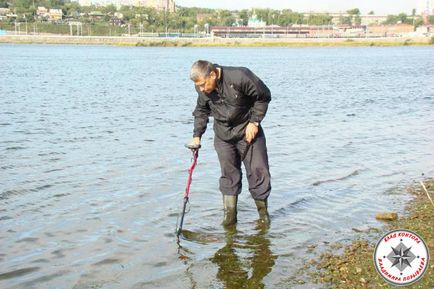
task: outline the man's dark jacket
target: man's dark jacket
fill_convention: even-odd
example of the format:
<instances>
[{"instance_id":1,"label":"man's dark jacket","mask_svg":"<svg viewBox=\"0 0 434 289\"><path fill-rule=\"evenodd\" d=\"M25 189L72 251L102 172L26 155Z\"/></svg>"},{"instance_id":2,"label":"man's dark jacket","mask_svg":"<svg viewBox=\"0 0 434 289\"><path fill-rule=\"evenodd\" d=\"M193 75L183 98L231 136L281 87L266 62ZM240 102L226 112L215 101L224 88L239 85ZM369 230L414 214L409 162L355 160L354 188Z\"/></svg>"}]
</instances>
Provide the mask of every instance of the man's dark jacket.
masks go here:
<instances>
[{"instance_id":1,"label":"man's dark jacket","mask_svg":"<svg viewBox=\"0 0 434 289\"><path fill-rule=\"evenodd\" d=\"M198 94L197 104L193 113L194 119L194 126L193 137L200 137L205 132L210 114L214 117L214 129L216 136L225 141L237 141L243 139L245 135L245 129L249 122L261 122L267 112L268 104L271 100L270 90L255 74L248 69L243 67L237 67L217 66L221 71L221 75L217 82L216 90L208 94L201 92L197 86L195 87Z\"/></svg>"}]
</instances>

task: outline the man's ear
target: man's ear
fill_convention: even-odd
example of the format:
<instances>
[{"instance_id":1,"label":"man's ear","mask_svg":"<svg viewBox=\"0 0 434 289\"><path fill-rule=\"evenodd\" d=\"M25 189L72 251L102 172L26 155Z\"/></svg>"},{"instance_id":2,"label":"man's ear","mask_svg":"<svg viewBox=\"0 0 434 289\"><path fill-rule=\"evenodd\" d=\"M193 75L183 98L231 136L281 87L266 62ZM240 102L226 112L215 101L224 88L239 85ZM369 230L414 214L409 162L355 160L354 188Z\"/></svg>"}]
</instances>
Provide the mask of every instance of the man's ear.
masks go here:
<instances>
[{"instance_id":1,"label":"man's ear","mask_svg":"<svg viewBox=\"0 0 434 289\"><path fill-rule=\"evenodd\" d=\"M217 75L215 71L211 71L209 75L213 80L217 79Z\"/></svg>"}]
</instances>

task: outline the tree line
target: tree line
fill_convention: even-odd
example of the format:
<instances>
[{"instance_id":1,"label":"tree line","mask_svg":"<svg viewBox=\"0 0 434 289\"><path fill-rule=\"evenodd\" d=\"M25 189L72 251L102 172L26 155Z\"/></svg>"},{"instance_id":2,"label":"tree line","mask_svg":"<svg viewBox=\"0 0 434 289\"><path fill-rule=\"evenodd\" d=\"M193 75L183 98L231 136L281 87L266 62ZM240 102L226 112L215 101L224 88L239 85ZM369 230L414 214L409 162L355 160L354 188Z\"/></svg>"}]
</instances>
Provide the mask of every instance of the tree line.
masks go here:
<instances>
[{"instance_id":1,"label":"tree line","mask_svg":"<svg viewBox=\"0 0 434 289\"><path fill-rule=\"evenodd\" d=\"M306 16L302 13L296 12L289 9L279 10L271 9L235 10L177 7L176 13L168 13L147 7L140 7L122 6L118 8L114 5L100 6L80 6L78 2L67 0L0 0L0 7L9 8L17 15L17 21L23 21L32 22L36 21L36 16L37 7L42 6L46 8L52 8L61 9L65 18L74 19L87 24L109 23L116 12L123 14L122 20L124 24L129 24L133 26L141 26L144 31L168 31L193 32L197 26L202 30L206 23L212 26L232 26L236 25L244 26L248 24L248 21L254 14L268 25L274 25L285 26L295 24L322 25L331 25L333 16L325 14L311 14ZM409 16L403 13L396 15L389 15L384 24L406 23L417 25L423 24L419 16L415 22L415 10L413 10L413 15ZM348 16L342 16L340 20L341 24L354 25L360 25L361 21L360 9L356 8L347 11ZM93 11L99 11L102 16L98 18L88 16ZM370 14L374 14L373 10Z\"/></svg>"}]
</instances>

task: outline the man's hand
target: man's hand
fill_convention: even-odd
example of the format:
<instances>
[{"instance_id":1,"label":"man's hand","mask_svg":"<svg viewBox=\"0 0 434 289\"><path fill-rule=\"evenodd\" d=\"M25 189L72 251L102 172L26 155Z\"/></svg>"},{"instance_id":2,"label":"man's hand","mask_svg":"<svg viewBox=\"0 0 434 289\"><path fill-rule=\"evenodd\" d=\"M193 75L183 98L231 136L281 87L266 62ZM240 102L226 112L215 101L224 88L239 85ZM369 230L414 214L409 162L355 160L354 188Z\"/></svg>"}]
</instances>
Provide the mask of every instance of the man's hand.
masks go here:
<instances>
[{"instance_id":1,"label":"man's hand","mask_svg":"<svg viewBox=\"0 0 434 289\"><path fill-rule=\"evenodd\" d=\"M246 130L246 134L245 136L246 142L250 144L255 138L259 130L258 126L257 126L253 123L249 123L247 126Z\"/></svg>"},{"instance_id":2,"label":"man's hand","mask_svg":"<svg viewBox=\"0 0 434 289\"><path fill-rule=\"evenodd\" d=\"M193 137L192 141L186 146L191 149L192 148L199 148L201 144L201 138L199 137Z\"/></svg>"}]
</instances>

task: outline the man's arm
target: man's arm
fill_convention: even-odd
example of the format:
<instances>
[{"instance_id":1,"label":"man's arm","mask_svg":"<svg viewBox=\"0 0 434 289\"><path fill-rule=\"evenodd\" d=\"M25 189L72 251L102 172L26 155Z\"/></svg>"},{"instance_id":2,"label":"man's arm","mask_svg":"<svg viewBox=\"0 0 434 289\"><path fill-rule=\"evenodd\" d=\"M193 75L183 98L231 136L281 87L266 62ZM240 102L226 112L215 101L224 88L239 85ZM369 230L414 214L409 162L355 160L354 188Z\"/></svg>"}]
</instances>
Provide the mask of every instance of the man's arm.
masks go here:
<instances>
[{"instance_id":1,"label":"man's arm","mask_svg":"<svg viewBox=\"0 0 434 289\"><path fill-rule=\"evenodd\" d=\"M252 107L250 111L251 112L250 121L246 128L245 134L245 138L248 143L251 143L255 138L259 130L259 124L265 116L268 108L268 104L271 100L271 95L270 91L266 85L254 74L248 69L245 69L243 75L241 79L241 87L244 94L252 98L254 102Z\"/></svg>"},{"instance_id":2,"label":"man's arm","mask_svg":"<svg viewBox=\"0 0 434 289\"><path fill-rule=\"evenodd\" d=\"M194 122L193 139L192 144L200 144L200 139L203 134L206 130L208 121L209 121L210 109L204 95L200 92L198 90L198 95L197 102L194 112L193 110Z\"/></svg>"},{"instance_id":3,"label":"man's arm","mask_svg":"<svg viewBox=\"0 0 434 289\"><path fill-rule=\"evenodd\" d=\"M245 69L243 75L241 85L244 94L248 96L253 98L254 102L251 112L250 123L256 123L254 122L260 123L265 116L268 108L268 104L271 100L271 95L270 91L266 85L252 72L248 69Z\"/></svg>"}]
</instances>

